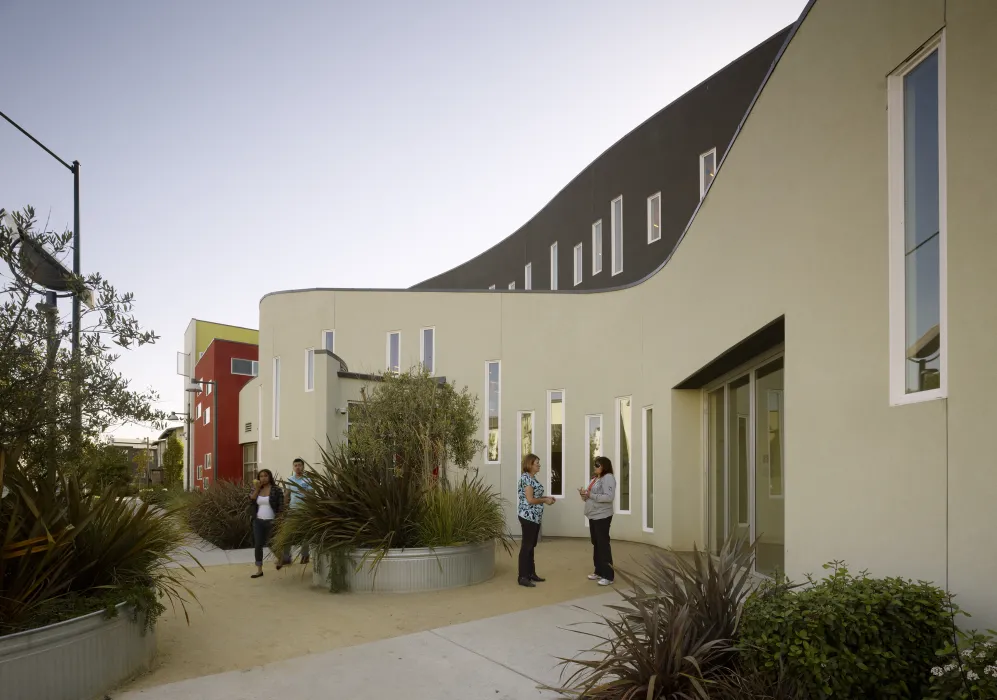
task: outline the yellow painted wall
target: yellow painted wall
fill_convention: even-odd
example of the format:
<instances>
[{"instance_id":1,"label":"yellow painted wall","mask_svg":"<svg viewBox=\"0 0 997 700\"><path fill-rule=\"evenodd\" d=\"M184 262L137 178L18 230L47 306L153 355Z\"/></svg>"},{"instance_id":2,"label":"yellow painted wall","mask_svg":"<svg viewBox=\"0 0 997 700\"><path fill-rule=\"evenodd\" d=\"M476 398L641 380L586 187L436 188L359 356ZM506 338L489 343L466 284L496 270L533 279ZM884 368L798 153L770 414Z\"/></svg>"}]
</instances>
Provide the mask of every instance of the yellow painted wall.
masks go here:
<instances>
[{"instance_id":1,"label":"yellow painted wall","mask_svg":"<svg viewBox=\"0 0 997 700\"><path fill-rule=\"evenodd\" d=\"M212 340L216 338L237 342L259 344L259 334L257 330L205 321L196 320L196 332L195 357L192 361L196 364L197 356L206 351Z\"/></svg>"}]
</instances>

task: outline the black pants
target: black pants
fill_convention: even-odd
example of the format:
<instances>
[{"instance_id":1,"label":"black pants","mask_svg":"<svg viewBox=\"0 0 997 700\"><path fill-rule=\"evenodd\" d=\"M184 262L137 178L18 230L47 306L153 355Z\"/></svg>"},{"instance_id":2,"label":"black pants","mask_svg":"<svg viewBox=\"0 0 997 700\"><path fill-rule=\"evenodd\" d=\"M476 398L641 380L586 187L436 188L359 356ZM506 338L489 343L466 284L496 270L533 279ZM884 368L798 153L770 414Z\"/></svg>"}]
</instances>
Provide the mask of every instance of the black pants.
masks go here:
<instances>
[{"instance_id":1,"label":"black pants","mask_svg":"<svg viewBox=\"0 0 997 700\"><path fill-rule=\"evenodd\" d=\"M263 520L253 517L253 531L255 551L255 562L257 566L262 566L263 562L263 550L264 546L269 544L273 520Z\"/></svg>"},{"instance_id":2,"label":"black pants","mask_svg":"<svg viewBox=\"0 0 997 700\"><path fill-rule=\"evenodd\" d=\"M599 519L593 519L589 521L591 541L593 545L593 558L595 574L610 581L614 581L615 575L610 540L610 529L612 516Z\"/></svg>"},{"instance_id":3,"label":"black pants","mask_svg":"<svg viewBox=\"0 0 997 700\"><path fill-rule=\"evenodd\" d=\"M521 524L522 530L521 548L519 554L518 575L520 579L527 578L536 575L535 559L534 556L540 529L540 525L520 517L519 520Z\"/></svg>"}]
</instances>

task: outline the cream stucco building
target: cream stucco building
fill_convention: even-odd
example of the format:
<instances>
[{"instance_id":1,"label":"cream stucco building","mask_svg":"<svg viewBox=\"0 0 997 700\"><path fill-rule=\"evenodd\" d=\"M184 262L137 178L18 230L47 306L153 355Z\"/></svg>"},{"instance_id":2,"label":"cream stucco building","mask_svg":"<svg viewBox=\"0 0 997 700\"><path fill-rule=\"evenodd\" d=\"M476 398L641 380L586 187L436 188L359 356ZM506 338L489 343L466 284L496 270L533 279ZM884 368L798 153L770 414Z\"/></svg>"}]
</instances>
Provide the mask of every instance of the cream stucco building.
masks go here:
<instances>
[{"instance_id":1,"label":"cream stucco building","mask_svg":"<svg viewBox=\"0 0 997 700\"><path fill-rule=\"evenodd\" d=\"M478 391L483 409L482 440L492 443L476 466L508 499L510 524L524 436L543 460L545 477L566 497L546 511L546 534L587 537L581 502L571 494L586 481L592 448L612 458L622 485L612 536L682 549L711 544L733 527L761 538L759 569L783 568L794 578L841 558L854 569L930 580L954 590L980 626L997 626L997 467L990 432L997 423L997 274L997 170L997 60L997 3L966 0L817 0L795 25L675 250L655 273L625 288L589 292L507 291L296 290L269 294L259 303L260 376L242 391L242 422L257 426L242 439L259 442L260 464L285 474L293 457L317 460L319 443L342 435L360 383L355 375L431 361L434 373ZM627 215L640 224L620 235L641 235L645 201L623 195Z\"/></svg>"}]
</instances>

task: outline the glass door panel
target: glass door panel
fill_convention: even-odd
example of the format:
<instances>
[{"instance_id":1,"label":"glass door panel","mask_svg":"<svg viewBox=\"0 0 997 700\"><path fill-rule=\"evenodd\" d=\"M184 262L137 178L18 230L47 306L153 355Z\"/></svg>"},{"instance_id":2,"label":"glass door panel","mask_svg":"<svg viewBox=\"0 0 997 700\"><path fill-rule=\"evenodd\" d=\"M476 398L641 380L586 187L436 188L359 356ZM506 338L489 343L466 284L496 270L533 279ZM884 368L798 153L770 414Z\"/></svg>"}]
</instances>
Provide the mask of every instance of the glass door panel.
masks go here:
<instances>
[{"instance_id":1,"label":"glass door panel","mask_svg":"<svg viewBox=\"0 0 997 700\"><path fill-rule=\"evenodd\" d=\"M778 358L755 371L755 491L754 496L755 532L759 540L757 551L757 570L768 575L784 569L784 545L785 523L784 494L785 415L784 402L784 358Z\"/></svg>"},{"instance_id":2,"label":"glass door panel","mask_svg":"<svg viewBox=\"0 0 997 700\"><path fill-rule=\"evenodd\" d=\"M707 394L708 443L709 515L709 533L710 549L715 553L719 552L724 540L726 532L725 507L726 496L725 465L725 432L725 388L721 387Z\"/></svg>"},{"instance_id":3,"label":"glass door panel","mask_svg":"<svg viewBox=\"0 0 997 700\"><path fill-rule=\"evenodd\" d=\"M750 444L751 393L750 376L743 376L728 384L727 427L728 437L727 488L727 514L728 532L733 531L738 537L751 537L750 498L749 500L751 463Z\"/></svg>"}]
</instances>

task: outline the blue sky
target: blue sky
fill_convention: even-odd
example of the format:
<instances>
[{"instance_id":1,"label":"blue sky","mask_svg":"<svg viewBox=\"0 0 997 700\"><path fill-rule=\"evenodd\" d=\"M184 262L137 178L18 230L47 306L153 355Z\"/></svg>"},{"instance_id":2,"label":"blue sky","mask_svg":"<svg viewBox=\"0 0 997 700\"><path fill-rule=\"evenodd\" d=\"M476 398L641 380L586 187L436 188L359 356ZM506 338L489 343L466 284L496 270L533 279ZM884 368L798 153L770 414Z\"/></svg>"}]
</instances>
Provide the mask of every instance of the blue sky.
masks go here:
<instances>
[{"instance_id":1,"label":"blue sky","mask_svg":"<svg viewBox=\"0 0 997 700\"><path fill-rule=\"evenodd\" d=\"M259 297L273 290L304 287L407 287L478 254L518 228L603 150L682 93L797 18L805 0L622 0L615 2L588 0L387 0L367 2L233 0L150 2L119 0L29 2L0 0L0 107L66 160L82 163L82 251L84 272L100 271L120 289L135 292L138 319L162 336L156 346L125 353L118 366L137 386L155 388L166 411L182 408L182 381L175 375L175 355L190 317L256 328ZM0 207L18 209L30 203L59 230L72 224L71 174L4 122L0 122ZM117 436L146 434L127 425Z\"/></svg>"}]
</instances>

